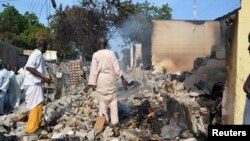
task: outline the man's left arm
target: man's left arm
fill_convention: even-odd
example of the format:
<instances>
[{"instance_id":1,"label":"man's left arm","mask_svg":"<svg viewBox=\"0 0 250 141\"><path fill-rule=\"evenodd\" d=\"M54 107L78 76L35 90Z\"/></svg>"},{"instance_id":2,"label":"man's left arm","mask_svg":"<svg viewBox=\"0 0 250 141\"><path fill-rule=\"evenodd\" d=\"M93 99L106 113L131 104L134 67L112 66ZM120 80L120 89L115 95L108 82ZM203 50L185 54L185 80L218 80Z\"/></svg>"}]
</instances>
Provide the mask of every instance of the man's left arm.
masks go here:
<instances>
[{"instance_id":1,"label":"man's left arm","mask_svg":"<svg viewBox=\"0 0 250 141\"><path fill-rule=\"evenodd\" d=\"M250 98L250 73L246 81L245 82L244 86L243 87L244 90L247 95L248 98Z\"/></svg>"},{"instance_id":2,"label":"man's left arm","mask_svg":"<svg viewBox=\"0 0 250 141\"><path fill-rule=\"evenodd\" d=\"M123 75L123 72L120 68L116 57L115 54L113 54L112 59L113 66L115 74L120 78L121 78L123 86L124 85L128 84L127 83L127 82Z\"/></svg>"},{"instance_id":3,"label":"man's left arm","mask_svg":"<svg viewBox=\"0 0 250 141\"><path fill-rule=\"evenodd\" d=\"M83 90L86 94L90 88L94 88L96 86L97 76L99 71L98 70L98 65L97 60L95 54L94 54L92 58L92 61L90 71L89 79L88 84L84 89L85 90Z\"/></svg>"}]
</instances>

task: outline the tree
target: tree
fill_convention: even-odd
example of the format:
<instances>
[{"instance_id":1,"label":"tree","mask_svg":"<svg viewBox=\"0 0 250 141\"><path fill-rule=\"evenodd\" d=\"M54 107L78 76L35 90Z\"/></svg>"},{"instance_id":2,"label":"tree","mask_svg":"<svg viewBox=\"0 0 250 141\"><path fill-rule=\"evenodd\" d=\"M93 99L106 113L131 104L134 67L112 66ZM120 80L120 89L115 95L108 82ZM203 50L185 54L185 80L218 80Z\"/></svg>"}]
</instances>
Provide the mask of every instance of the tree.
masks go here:
<instances>
[{"instance_id":1,"label":"tree","mask_svg":"<svg viewBox=\"0 0 250 141\"><path fill-rule=\"evenodd\" d=\"M89 60L94 52L97 50L96 43L97 39L101 36L109 37L109 30L114 24L114 17L115 17L112 4L108 6L101 3L88 1L83 1L80 5L71 7L67 7L64 9L62 9L62 6L59 7L55 15L51 17L51 27L53 32L52 35L53 44L53 48L64 54L60 55L66 57L67 54L64 52L69 52L74 53L71 48L77 48L84 53L84 57Z\"/></svg>"},{"instance_id":2,"label":"tree","mask_svg":"<svg viewBox=\"0 0 250 141\"><path fill-rule=\"evenodd\" d=\"M1 40L11 44L18 45L19 45L19 37L18 35L22 32L23 32L26 27L26 23L24 19L23 19L21 14L12 6L6 5L2 5L5 7L4 11L0 13L0 29L1 33L0 34L0 38Z\"/></svg>"},{"instance_id":3,"label":"tree","mask_svg":"<svg viewBox=\"0 0 250 141\"><path fill-rule=\"evenodd\" d=\"M36 44L37 40L43 38L47 38L48 36L48 30L45 26L40 23L39 22L38 17L33 13L26 12L24 15L20 14L14 6L6 5L2 5L6 8L4 8L3 12L0 12L0 32L1 30L0 36L0 40L1 40L10 44L27 49L32 49L36 48Z\"/></svg>"},{"instance_id":4,"label":"tree","mask_svg":"<svg viewBox=\"0 0 250 141\"><path fill-rule=\"evenodd\" d=\"M163 19L167 19L171 18L171 10L167 4L161 7L157 7L147 1L143 3L137 3L135 4L128 0L123 1L117 0L96 1L90 0L83 0L80 5L75 6L71 7L66 7L64 10L61 5L57 10L56 14L51 17L51 24L50 22L52 33L53 47L60 52L70 52L71 48L77 48L84 52L84 56L88 59L90 59L94 51L96 51L96 40L101 36L106 36L108 39L115 36L111 36L118 31L122 31L125 24L131 17L136 15L141 14L141 19L146 19L145 23L147 26L140 27L135 29L131 28L128 30L132 32L128 32L121 34L127 42L131 42L135 41L142 42L144 41L144 36L149 34L147 31L152 28L151 20L160 18ZM148 40L146 37L145 41Z\"/></svg>"}]
</instances>

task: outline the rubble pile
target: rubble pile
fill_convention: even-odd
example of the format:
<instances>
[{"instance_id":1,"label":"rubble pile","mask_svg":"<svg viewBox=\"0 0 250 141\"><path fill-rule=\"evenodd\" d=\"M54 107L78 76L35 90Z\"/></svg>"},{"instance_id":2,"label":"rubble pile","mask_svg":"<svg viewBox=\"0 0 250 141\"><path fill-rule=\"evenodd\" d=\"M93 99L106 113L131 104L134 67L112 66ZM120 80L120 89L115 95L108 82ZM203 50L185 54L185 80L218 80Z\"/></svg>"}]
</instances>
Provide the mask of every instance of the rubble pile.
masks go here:
<instances>
[{"instance_id":1,"label":"rubble pile","mask_svg":"<svg viewBox=\"0 0 250 141\"><path fill-rule=\"evenodd\" d=\"M222 96L224 89L225 83L223 82L214 83L211 87L207 82L201 80L196 83L191 87L186 88L184 84L185 80L189 78L193 72L184 72L180 74L173 74L169 73L164 70L158 73L150 72L144 70L138 69L137 71L133 71L139 74L143 74L141 78L140 75L128 75L127 77L130 79L136 79L139 83L146 79L146 82L143 82L143 86L150 90L154 90L150 93L154 95L147 99L150 103L151 107L161 109L163 115L164 122L168 124L159 124L165 126L158 126L158 128L153 131L161 130L158 133L162 139L174 139L184 137L188 135L191 137L193 136L199 140L206 140L208 127L209 124L222 124L221 111L222 107L221 106ZM136 94L134 105L143 105L144 99ZM156 96L164 101L162 105L158 105L158 101L153 101ZM175 131L176 134L171 136L166 133L173 133L167 131ZM145 92L140 92L147 97Z\"/></svg>"},{"instance_id":2,"label":"rubble pile","mask_svg":"<svg viewBox=\"0 0 250 141\"><path fill-rule=\"evenodd\" d=\"M204 81L200 81L193 86L188 88L184 87L184 81L190 76L190 72L184 72L180 74L171 74L164 70L159 73L152 72L148 70L144 70L136 68L125 76L129 82L127 87L118 87L118 105L120 122L118 126L113 126L108 123L104 126L102 130L93 130L98 116L98 95L93 91L89 94L82 94L82 87L70 88L67 94L56 100L46 103L44 107L44 118L42 121L41 129L35 134L30 136L25 135L24 131L25 127L25 118L17 120L17 113L6 115L0 117L0 140L7 139L28 141L37 140L43 141L50 140L60 140L64 141L71 140L76 141L80 140L92 141L90 140L111 141L137 141L141 140L146 141L152 140L159 141L163 140L170 141L201 141L206 140L208 124L221 124L221 101L224 87L224 83L215 83L213 87L208 90Z\"/></svg>"},{"instance_id":3,"label":"rubble pile","mask_svg":"<svg viewBox=\"0 0 250 141\"><path fill-rule=\"evenodd\" d=\"M81 93L82 89L80 88L74 88L68 96L63 97L53 102L47 103L44 107L44 113L45 117L42 122L42 127L36 134L28 136L24 134L25 122L20 121L16 123L14 119L17 114L11 114L0 117L0 133L6 138L16 137L16 138L24 141L39 140L91 140L112 141L120 141L159 140L159 141L164 139L168 140L176 138L197 140L193 138L193 133L185 127L178 123L178 113L170 119L166 112L166 102L160 93L154 94L149 90L145 90L138 92L142 94L129 95L124 101L119 100L119 111L120 123L118 126L114 127L108 124L104 126L103 130L99 131L94 130L93 127L96 121L98 114L98 100L96 97L94 92L89 95ZM176 132L168 132L172 130Z\"/></svg>"}]
</instances>

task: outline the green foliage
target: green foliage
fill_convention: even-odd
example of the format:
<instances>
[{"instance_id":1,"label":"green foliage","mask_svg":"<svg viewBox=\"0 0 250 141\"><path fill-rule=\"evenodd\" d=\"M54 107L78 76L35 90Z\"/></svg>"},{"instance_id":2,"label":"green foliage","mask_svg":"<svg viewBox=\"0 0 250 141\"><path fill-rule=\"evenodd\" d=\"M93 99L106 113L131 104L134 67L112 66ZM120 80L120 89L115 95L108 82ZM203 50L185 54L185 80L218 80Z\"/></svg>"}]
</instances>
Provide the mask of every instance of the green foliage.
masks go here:
<instances>
[{"instance_id":1,"label":"green foliage","mask_svg":"<svg viewBox=\"0 0 250 141\"><path fill-rule=\"evenodd\" d=\"M2 5L6 8L1 12L0 13L0 40L19 47L27 49L32 49L36 48L36 43L38 39L48 37L48 30L46 27L39 23L38 17L33 13L26 12L24 15L20 14L14 6L6 5Z\"/></svg>"},{"instance_id":2,"label":"green foliage","mask_svg":"<svg viewBox=\"0 0 250 141\"><path fill-rule=\"evenodd\" d=\"M172 9L170 8L169 8L168 4L165 4L160 7L158 7L147 1L143 2L145 3L137 3L135 6L137 10L137 12L143 13L149 20L158 19L170 19L171 17L171 13Z\"/></svg>"},{"instance_id":3,"label":"green foliage","mask_svg":"<svg viewBox=\"0 0 250 141\"><path fill-rule=\"evenodd\" d=\"M96 41L100 36L104 36L109 40L118 31L120 31L123 38L129 42L141 42L139 43L150 45L150 38L152 26L152 20L159 19L171 19L171 8L166 4L158 7L147 1L140 3L134 3L130 0L107 0L104 2L89 0L83 0L80 4L70 7L62 8L62 4L56 10L56 14L49 17L50 19L50 30L51 31L49 38L50 45L59 52L59 55L63 58L67 56L71 56L76 54L76 48L83 52L83 54L86 59L90 59L92 55L96 50ZM0 40L27 49L35 49L37 40L41 38L48 38L48 28L47 28L39 22L38 17L33 13L26 12L25 14L21 14L12 6L8 5L4 5L4 10L0 14Z\"/></svg>"},{"instance_id":4,"label":"green foliage","mask_svg":"<svg viewBox=\"0 0 250 141\"><path fill-rule=\"evenodd\" d=\"M122 32L122 36L127 42L136 41L140 42L144 44L148 44L149 39L148 38L151 33L152 25L151 20L156 19L171 19L171 10L167 4L160 7L155 6L147 1L143 3L138 3L134 4L129 0L122 1L118 0L107 0L106 2L102 2L89 0L83 0L81 4L63 9L62 6L58 7L56 14L51 17L51 21L50 25L53 32L51 36L52 38L53 48L57 50L63 54L70 53L69 52L73 53L71 48L75 47L79 49L83 52L86 59L90 59L94 51L96 51L96 42L99 36L105 36L109 39L118 31ZM127 20L134 16L139 14L141 16L137 19L143 20L143 22L133 22L137 25L125 30L125 33L123 29L125 24L130 24ZM144 37L146 34L147 38Z\"/></svg>"}]
</instances>

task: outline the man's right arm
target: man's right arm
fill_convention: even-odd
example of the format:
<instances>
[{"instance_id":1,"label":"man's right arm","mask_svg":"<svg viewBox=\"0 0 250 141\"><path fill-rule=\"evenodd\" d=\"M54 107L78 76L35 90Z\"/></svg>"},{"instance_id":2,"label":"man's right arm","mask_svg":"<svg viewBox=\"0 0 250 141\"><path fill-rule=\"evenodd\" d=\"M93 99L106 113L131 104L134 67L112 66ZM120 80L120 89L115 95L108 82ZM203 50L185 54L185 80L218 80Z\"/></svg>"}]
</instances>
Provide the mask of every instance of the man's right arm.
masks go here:
<instances>
[{"instance_id":1,"label":"man's right arm","mask_svg":"<svg viewBox=\"0 0 250 141\"><path fill-rule=\"evenodd\" d=\"M48 82L50 82L48 81L50 80L45 77L39 72L34 68L30 67L26 67L27 72L28 71L35 76L36 76L42 79L43 81Z\"/></svg>"}]
</instances>

